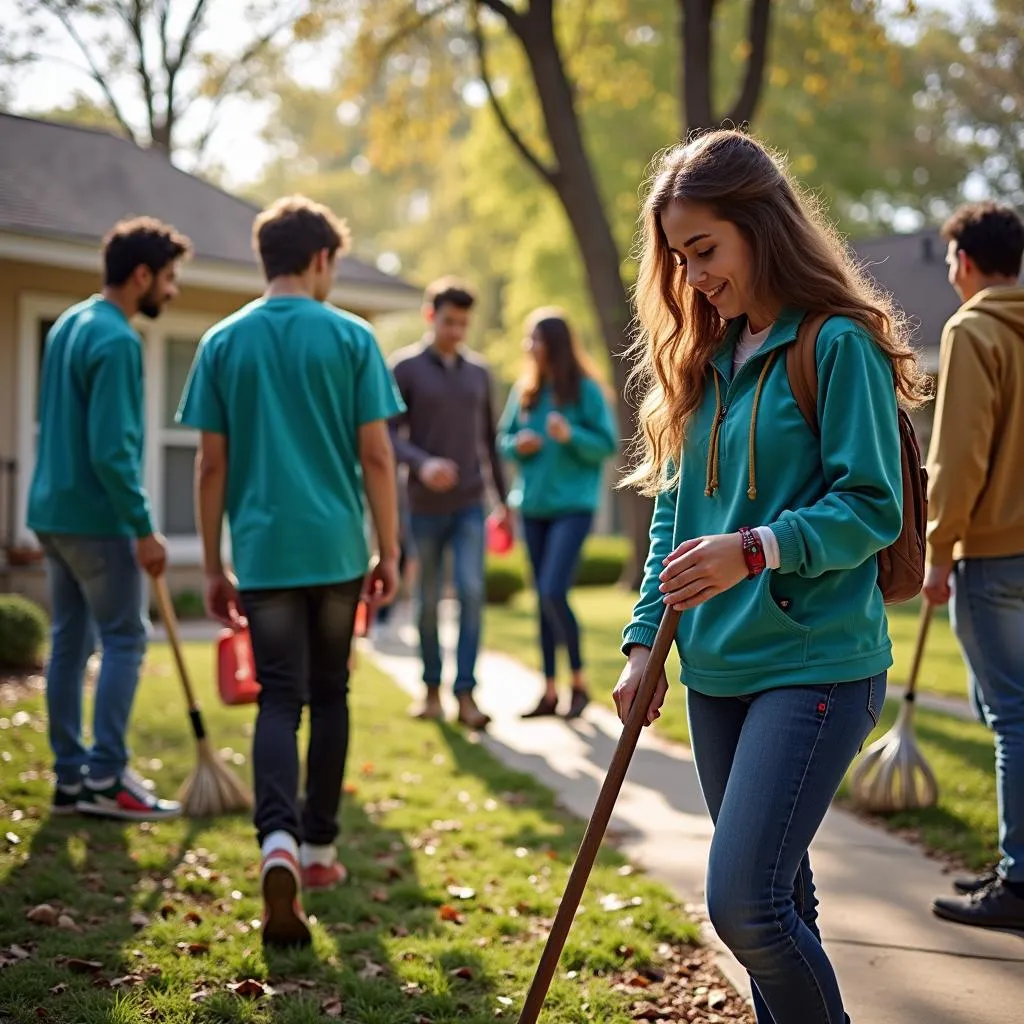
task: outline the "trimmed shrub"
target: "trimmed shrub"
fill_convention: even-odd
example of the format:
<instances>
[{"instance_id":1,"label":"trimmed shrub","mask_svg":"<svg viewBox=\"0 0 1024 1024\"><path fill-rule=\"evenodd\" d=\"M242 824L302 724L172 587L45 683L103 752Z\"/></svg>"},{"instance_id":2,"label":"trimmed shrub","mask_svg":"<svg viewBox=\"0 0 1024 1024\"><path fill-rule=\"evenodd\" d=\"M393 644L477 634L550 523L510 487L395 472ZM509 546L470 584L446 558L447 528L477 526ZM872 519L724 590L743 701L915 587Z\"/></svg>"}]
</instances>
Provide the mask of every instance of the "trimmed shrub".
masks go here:
<instances>
[{"instance_id":1,"label":"trimmed shrub","mask_svg":"<svg viewBox=\"0 0 1024 1024\"><path fill-rule=\"evenodd\" d=\"M50 625L46 613L32 601L17 595L0 595L0 667L17 671L41 668Z\"/></svg>"},{"instance_id":2,"label":"trimmed shrub","mask_svg":"<svg viewBox=\"0 0 1024 1024\"><path fill-rule=\"evenodd\" d=\"M526 579L522 558L513 553L503 556L488 556L485 565L485 599L488 604L505 604L526 587Z\"/></svg>"},{"instance_id":3,"label":"trimmed shrub","mask_svg":"<svg viewBox=\"0 0 1024 1024\"><path fill-rule=\"evenodd\" d=\"M585 542L575 577L575 585L580 587L595 586L608 586L616 584L621 577L629 555L629 543L626 538L609 535L591 535Z\"/></svg>"}]
</instances>

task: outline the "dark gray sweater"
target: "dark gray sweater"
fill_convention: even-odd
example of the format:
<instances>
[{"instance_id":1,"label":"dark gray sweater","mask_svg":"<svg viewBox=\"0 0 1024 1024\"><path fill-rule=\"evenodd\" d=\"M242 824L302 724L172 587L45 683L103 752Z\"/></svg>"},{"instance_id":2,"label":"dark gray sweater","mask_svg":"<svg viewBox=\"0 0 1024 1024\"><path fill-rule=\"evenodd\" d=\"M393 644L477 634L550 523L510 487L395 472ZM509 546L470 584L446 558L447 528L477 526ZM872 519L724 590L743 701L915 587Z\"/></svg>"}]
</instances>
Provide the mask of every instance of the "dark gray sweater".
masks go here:
<instances>
[{"instance_id":1,"label":"dark gray sweater","mask_svg":"<svg viewBox=\"0 0 1024 1024\"><path fill-rule=\"evenodd\" d=\"M486 489L483 466L486 460L498 499L505 503L507 491L503 469L497 451L491 376L484 362L473 353L462 350L449 367L432 346L423 342L396 352L392 360L392 370L407 411L391 422L391 434L398 462L409 467L408 495L412 514L444 514L483 503ZM449 459L458 466L458 484L450 491L440 493L429 490L418 478L418 470L431 456Z\"/></svg>"}]
</instances>

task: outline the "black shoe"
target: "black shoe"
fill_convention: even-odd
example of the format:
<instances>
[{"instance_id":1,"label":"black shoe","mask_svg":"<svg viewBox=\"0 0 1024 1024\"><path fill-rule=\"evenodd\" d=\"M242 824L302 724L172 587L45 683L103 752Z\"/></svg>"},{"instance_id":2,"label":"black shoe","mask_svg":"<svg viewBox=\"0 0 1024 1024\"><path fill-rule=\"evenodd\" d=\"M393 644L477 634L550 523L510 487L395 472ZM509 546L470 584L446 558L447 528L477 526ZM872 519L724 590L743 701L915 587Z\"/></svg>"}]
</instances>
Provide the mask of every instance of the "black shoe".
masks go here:
<instances>
[{"instance_id":1,"label":"black shoe","mask_svg":"<svg viewBox=\"0 0 1024 1024\"><path fill-rule=\"evenodd\" d=\"M532 710L525 713L520 716L523 719L529 719L541 717L549 717L557 715L557 698L549 699L542 697L536 707Z\"/></svg>"},{"instance_id":2,"label":"black shoe","mask_svg":"<svg viewBox=\"0 0 1024 1024\"><path fill-rule=\"evenodd\" d=\"M936 899L933 904L933 911L937 916L953 922L972 926L1018 930L1024 930L1024 897L1018 896L1009 890L1001 879L996 879L987 887L969 896Z\"/></svg>"},{"instance_id":3,"label":"black shoe","mask_svg":"<svg viewBox=\"0 0 1024 1024\"><path fill-rule=\"evenodd\" d=\"M978 876L962 876L954 879L952 885L956 892L963 895L971 895L985 889L997 880L998 876L994 868Z\"/></svg>"},{"instance_id":4,"label":"black shoe","mask_svg":"<svg viewBox=\"0 0 1024 1024\"><path fill-rule=\"evenodd\" d=\"M59 783L55 785L51 809L51 815L58 816L67 816L77 813L77 803L82 797L82 783L68 785Z\"/></svg>"},{"instance_id":5,"label":"black shoe","mask_svg":"<svg viewBox=\"0 0 1024 1024\"><path fill-rule=\"evenodd\" d=\"M574 720L579 718L590 702L589 694L585 691L580 689L573 689L571 696L571 703L569 709L564 716L566 720Z\"/></svg>"}]
</instances>

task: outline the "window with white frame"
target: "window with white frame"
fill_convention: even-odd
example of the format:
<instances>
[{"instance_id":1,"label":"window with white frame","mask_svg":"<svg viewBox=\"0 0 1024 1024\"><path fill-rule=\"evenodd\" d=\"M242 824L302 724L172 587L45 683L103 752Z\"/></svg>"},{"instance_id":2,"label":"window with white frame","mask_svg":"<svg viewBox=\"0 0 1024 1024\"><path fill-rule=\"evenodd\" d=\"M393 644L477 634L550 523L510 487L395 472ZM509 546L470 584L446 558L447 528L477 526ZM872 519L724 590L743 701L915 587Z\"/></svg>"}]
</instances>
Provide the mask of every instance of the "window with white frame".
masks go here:
<instances>
[{"instance_id":1,"label":"window with white frame","mask_svg":"<svg viewBox=\"0 0 1024 1024\"><path fill-rule=\"evenodd\" d=\"M193 537L196 533L194 506L194 464L198 441L198 432L175 423L175 416L197 347L197 340L167 334L163 346L163 416L160 430L161 502L159 517L163 531L167 537Z\"/></svg>"}]
</instances>

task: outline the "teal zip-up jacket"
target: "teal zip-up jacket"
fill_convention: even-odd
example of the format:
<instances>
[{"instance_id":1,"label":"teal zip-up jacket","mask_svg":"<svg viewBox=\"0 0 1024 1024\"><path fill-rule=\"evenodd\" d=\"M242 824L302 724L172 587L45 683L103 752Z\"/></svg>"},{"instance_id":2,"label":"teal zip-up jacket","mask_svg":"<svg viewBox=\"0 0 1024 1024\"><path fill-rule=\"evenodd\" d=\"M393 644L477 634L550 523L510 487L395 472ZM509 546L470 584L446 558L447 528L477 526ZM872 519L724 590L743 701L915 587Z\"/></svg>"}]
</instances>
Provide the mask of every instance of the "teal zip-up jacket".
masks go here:
<instances>
[{"instance_id":1,"label":"teal zip-up jacket","mask_svg":"<svg viewBox=\"0 0 1024 1024\"><path fill-rule=\"evenodd\" d=\"M143 537L153 532L149 499L141 481L144 446L144 394L141 340L118 307L96 295L66 311L50 331L45 347L39 403L39 435L37 459L28 502L28 527L39 533Z\"/></svg>"},{"instance_id":2,"label":"teal zip-up jacket","mask_svg":"<svg viewBox=\"0 0 1024 1024\"><path fill-rule=\"evenodd\" d=\"M518 464L517 478L509 494L509 505L528 517L551 518L576 513L594 512L598 506L603 465L617 451L617 432L612 412L599 384L586 376L582 381L578 401L570 406L557 406L551 385L542 386L532 409L521 409L519 387L514 387L498 424L498 449L501 456ZM546 419L553 410L561 413L570 424L571 435L567 443L559 443L547 435ZM530 456L516 452L515 435L522 429L530 429L542 438L542 447Z\"/></svg>"},{"instance_id":3,"label":"teal zip-up jacket","mask_svg":"<svg viewBox=\"0 0 1024 1024\"><path fill-rule=\"evenodd\" d=\"M783 686L854 681L880 673L892 666L891 645L874 555L894 541L902 526L902 483L895 389L889 361L863 328L846 318L830 318L822 328L817 341L819 443L801 415L788 382L784 346L794 341L802 312L787 310L779 317L763 347L732 376L732 359L743 322L732 324L708 374L703 401L689 425L683 446L680 485L657 496L650 534L651 543L639 600L624 634L624 652L634 643L651 647L664 610L658 580L664 558L682 542L700 536L732 533L742 526L770 526L779 542L780 564L682 614L677 634L684 683L711 697L743 695Z\"/></svg>"}]
</instances>

